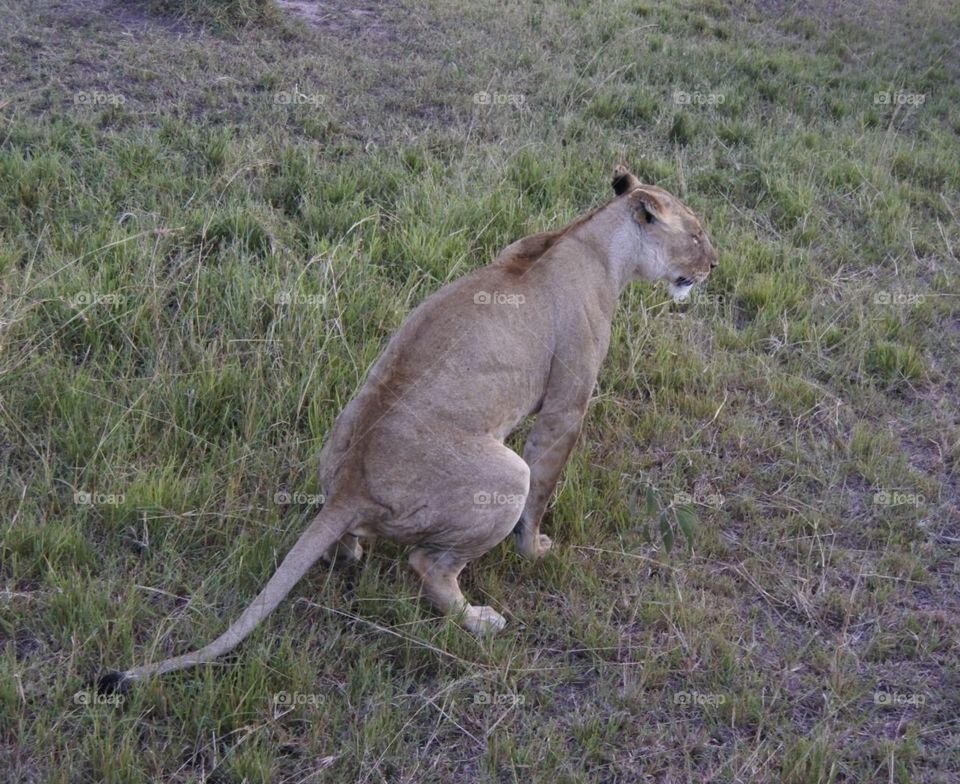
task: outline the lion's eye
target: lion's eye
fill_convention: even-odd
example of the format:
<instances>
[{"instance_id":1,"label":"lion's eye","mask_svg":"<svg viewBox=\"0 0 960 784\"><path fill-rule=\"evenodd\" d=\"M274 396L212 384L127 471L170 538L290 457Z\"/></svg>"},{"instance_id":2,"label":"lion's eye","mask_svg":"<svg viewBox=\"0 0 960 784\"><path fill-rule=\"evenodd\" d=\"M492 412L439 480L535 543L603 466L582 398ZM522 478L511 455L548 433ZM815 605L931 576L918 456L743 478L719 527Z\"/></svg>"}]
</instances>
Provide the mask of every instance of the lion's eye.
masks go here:
<instances>
[{"instance_id":1,"label":"lion's eye","mask_svg":"<svg viewBox=\"0 0 960 784\"><path fill-rule=\"evenodd\" d=\"M696 235L691 235L692 238L694 242L698 245L700 245L700 240L698 236Z\"/></svg>"}]
</instances>

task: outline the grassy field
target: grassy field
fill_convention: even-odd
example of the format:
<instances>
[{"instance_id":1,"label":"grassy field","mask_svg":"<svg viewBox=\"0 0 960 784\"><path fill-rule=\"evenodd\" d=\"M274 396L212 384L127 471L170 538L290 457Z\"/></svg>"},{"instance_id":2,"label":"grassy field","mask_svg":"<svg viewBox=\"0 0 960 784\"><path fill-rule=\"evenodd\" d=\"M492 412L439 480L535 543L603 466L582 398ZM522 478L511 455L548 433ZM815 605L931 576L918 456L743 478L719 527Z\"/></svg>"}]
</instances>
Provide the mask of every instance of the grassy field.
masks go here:
<instances>
[{"instance_id":1,"label":"grassy field","mask_svg":"<svg viewBox=\"0 0 960 784\"><path fill-rule=\"evenodd\" d=\"M960 9L948 0L589 2L303 4L309 18L257 1L127 3L107 0L0 2L0 778L12 782L872 782L960 781L960 286ZM317 506L317 452L334 418L409 309L446 282L488 262L510 240L566 221L609 198L609 173L617 162L679 195L699 213L721 254L720 266L688 305L672 304L664 290L639 283L625 295L588 420L544 528L555 547L541 563L522 562L509 541L464 572L466 596L505 612L509 627L497 638L477 640L426 607L399 547L377 541L361 567L313 571L260 630L223 662L151 682L102 705L87 690L90 676L192 649L221 631L262 586ZM650 487L663 505L692 506L700 520L692 546L666 551L641 502Z\"/></svg>"}]
</instances>

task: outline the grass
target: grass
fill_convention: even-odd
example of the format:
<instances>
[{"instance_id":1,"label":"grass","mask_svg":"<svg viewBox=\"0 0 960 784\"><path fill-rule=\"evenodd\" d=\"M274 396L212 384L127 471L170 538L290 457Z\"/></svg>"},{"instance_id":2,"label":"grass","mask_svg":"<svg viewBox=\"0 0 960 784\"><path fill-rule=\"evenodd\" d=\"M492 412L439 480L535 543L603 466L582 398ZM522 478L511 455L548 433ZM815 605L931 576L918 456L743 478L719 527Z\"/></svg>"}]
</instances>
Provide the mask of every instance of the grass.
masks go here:
<instances>
[{"instance_id":1,"label":"grass","mask_svg":"<svg viewBox=\"0 0 960 784\"><path fill-rule=\"evenodd\" d=\"M785 3L654 2L382 5L360 10L332 3L311 22L250 23L231 2L198 20L196 4L125 6L41 1L0 16L0 525L0 771L8 781L544 781L953 782L960 774L957 593L960 324L956 315L960 174L956 9L948 4L874 1L849 13L826 2L800 17ZM585 430L545 527L556 545L543 563L523 563L507 543L466 570L465 593L506 613L509 628L495 640L474 640L422 604L399 548L377 541L361 569L312 572L268 622L226 661L150 683L118 704L87 705L86 680L99 670L166 656L206 642L248 603L303 527L318 494L316 456L332 421L411 308L444 283L482 264L512 239L568 220L606 199L614 162L682 196L704 218L722 263L690 305L675 307L662 290L639 284L625 295ZM644 509L646 487L664 504L691 499L700 519L692 545L665 552Z\"/></svg>"},{"instance_id":2,"label":"grass","mask_svg":"<svg viewBox=\"0 0 960 784\"><path fill-rule=\"evenodd\" d=\"M184 17L195 23L212 25L214 29L221 30L245 26L250 24L275 22L281 18L279 8L273 0L148 0L147 7L151 13L162 16Z\"/></svg>"}]
</instances>

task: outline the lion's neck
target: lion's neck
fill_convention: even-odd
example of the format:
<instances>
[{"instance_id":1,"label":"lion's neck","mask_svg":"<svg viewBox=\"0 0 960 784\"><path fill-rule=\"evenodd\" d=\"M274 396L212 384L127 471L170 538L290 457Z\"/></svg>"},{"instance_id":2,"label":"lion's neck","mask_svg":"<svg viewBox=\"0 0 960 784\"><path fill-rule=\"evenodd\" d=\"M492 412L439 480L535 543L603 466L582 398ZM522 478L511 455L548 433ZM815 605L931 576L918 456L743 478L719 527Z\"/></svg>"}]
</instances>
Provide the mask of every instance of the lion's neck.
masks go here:
<instances>
[{"instance_id":1,"label":"lion's neck","mask_svg":"<svg viewBox=\"0 0 960 784\"><path fill-rule=\"evenodd\" d=\"M600 300L611 310L615 309L617 300L629 283L639 278L653 280L661 278L664 270L664 261L659 250L637 227L629 205L625 200L615 200L582 225L571 232L565 240L580 243L589 258L582 260L577 271L577 287L582 291L586 286L595 289L600 296Z\"/></svg>"}]
</instances>

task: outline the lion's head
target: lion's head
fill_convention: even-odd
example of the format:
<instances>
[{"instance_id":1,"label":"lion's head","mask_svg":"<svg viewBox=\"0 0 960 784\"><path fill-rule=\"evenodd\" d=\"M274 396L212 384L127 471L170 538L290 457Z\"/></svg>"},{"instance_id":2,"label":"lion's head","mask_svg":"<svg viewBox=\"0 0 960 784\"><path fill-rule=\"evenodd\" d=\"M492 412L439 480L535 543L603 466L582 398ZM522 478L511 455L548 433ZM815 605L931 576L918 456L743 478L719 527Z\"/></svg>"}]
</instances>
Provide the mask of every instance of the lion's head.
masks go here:
<instances>
[{"instance_id":1,"label":"lion's head","mask_svg":"<svg viewBox=\"0 0 960 784\"><path fill-rule=\"evenodd\" d=\"M693 285L706 279L718 262L718 254L696 215L677 198L663 189L656 186L643 184L622 165L614 169L613 186L615 192L629 203L638 229L646 263L636 265L635 274L647 280L667 282L670 295L677 301L687 298Z\"/></svg>"}]
</instances>

